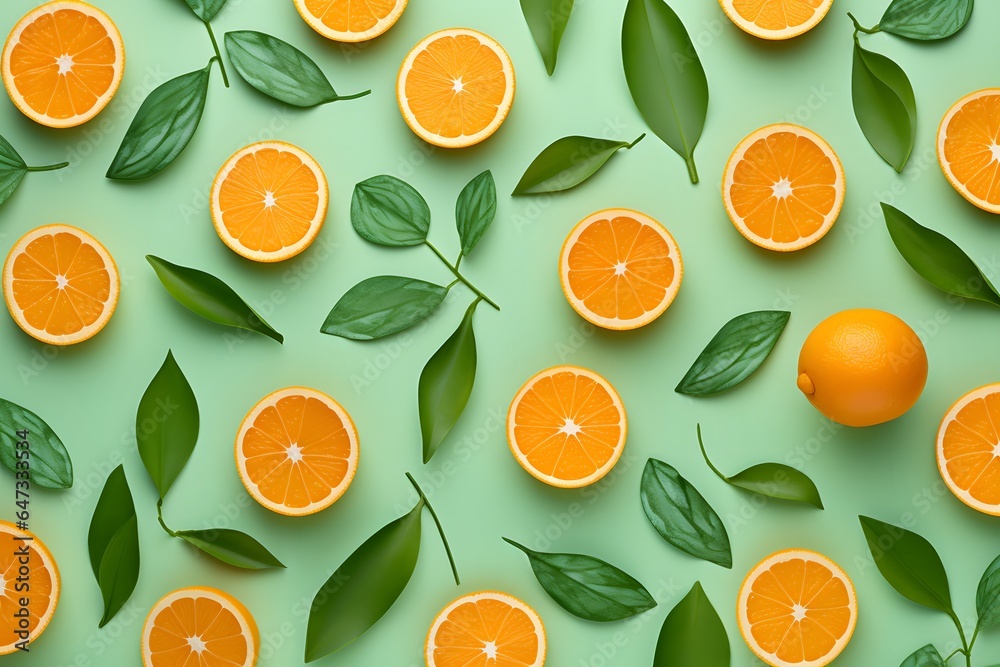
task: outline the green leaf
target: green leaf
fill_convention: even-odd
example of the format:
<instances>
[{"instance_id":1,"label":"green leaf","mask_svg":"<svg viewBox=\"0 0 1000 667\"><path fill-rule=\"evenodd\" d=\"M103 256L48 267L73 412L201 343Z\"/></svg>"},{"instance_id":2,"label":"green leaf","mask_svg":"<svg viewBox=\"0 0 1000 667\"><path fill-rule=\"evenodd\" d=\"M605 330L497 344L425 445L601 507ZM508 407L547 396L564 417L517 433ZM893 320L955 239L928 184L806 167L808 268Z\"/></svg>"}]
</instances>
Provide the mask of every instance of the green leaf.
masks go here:
<instances>
[{"instance_id":1,"label":"green leaf","mask_svg":"<svg viewBox=\"0 0 1000 667\"><path fill-rule=\"evenodd\" d=\"M370 340L390 335L415 325L433 313L442 303L448 292L447 288L421 280L396 276L377 276L365 280L351 288L337 303L330 312L321 328L322 333L355 340Z\"/></svg>"},{"instance_id":2,"label":"green leaf","mask_svg":"<svg viewBox=\"0 0 1000 667\"><path fill-rule=\"evenodd\" d=\"M199 270L174 264L152 255L145 256L156 273L160 281L174 299L196 314L214 323L255 332L269 337L279 343L283 343L283 336L273 328L229 286L215 276Z\"/></svg>"},{"instance_id":3,"label":"green leaf","mask_svg":"<svg viewBox=\"0 0 1000 667\"><path fill-rule=\"evenodd\" d=\"M729 641L725 627L704 591L700 582L696 582L690 592L668 614L661 629L654 656L653 667L729 667L731 658Z\"/></svg>"},{"instance_id":4,"label":"green leaf","mask_svg":"<svg viewBox=\"0 0 1000 667\"><path fill-rule=\"evenodd\" d=\"M737 316L724 325L708 344L687 372L675 389L676 392L695 396L710 396L734 387L745 380L760 367L770 354L789 320L790 313L786 311L756 311Z\"/></svg>"},{"instance_id":5,"label":"green leaf","mask_svg":"<svg viewBox=\"0 0 1000 667\"><path fill-rule=\"evenodd\" d=\"M425 243L430 223L430 210L425 200L412 186L397 178L387 175L379 175L358 183L354 190L351 207L351 219L353 227L361 237L373 243L389 246L413 246Z\"/></svg>"},{"instance_id":6,"label":"green leaf","mask_svg":"<svg viewBox=\"0 0 1000 667\"><path fill-rule=\"evenodd\" d=\"M71 488L73 484L73 466L68 452L60 439L50 427L35 413L12 402L0 398L0 463L13 472L17 473L18 451L24 451L25 446L17 447L20 442L27 442L30 450L30 480L32 484L45 488L64 489ZM28 431L28 439L22 439L23 431Z\"/></svg>"},{"instance_id":7,"label":"green leaf","mask_svg":"<svg viewBox=\"0 0 1000 667\"><path fill-rule=\"evenodd\" d=\"M463 319L455 332L428 361L421 374L418 387L418 404L423 446L423 462L427 463L458 420L465 408L472 392L477 368L477 351L473 326L473 316L479 301L478 299L469 306Z\"/></svg>"},{"instance_id":8,"label":"green leaf","mask_svg":"<svg viewBox=\"0 0 1000 667\"><path fill-rule=\"evenodd\" d=\"M27 165L9 142L4 137L0 136L0 204L4 203L14 192L27 172Z\"/></svg>"},{"instance_id":9,"label":"green leaf","mask_svg":"<svg viewBox=\"0 0 1000 667\"><path fill-rule=\"evenodd\" d=\"M722 520L700 493L671 466L659 460L650 458L643 471L640 494L643 508L651 524L666 541L683 552L729 569L733 566L729 537Z\"/></svg>"},{"instance_id":10,"label":"green leaf","mask_svg":"<svg viewBox=\"0 0 1000 667\"><path fill-rule=\"evenodd\" d=\"M90 525L88 537L88 548L90 560L95 577L99 577L100 565L109 544L115 534L130 518L135 517L134 503L124 470L123 465L119 465L107 478L93 515Z\"/></svg>"},{"instance_id":11,"label":"green leaf","mask_svg":"<svg viewBox=\"0 0 1000 667\"><path fill-rule=\"evenodd\" d=\"M909 656L901 663L900 667L946 667L946 664L939 652L932 644L919 649Z\"/></svg>"},{"instance_id":12,"label":"green leaf","mask_svg":"<svg viewBox=\"0 0 1000 667\"><path fill-rule=\"evenodd\" d=\"M530 164L512 193L513 196L558 192L568 190L586 181L605 165L620 149L630 149L645 137L644 133L631 143L583 136L569 136L557 140L544 149Z\"/></svg>"},{"instance_id":13,"label":"green leaf","mask_svg":"<svg viewBox=\"0 0 1000 667\"><path fill-rule=\"evenodd\" d=\"M598 622L611 622L628 618L653 608L657 603L642 584L620 569L594 557L579 554L549 553L536 552L507 538L502 539L527 555L534 574L545 591L565 610L583 619Z\"/></svg>"},{"instance_id":14,"label":"green leaf","mask_svg":"<svg viewBox=\"0 0 1000 667\"><path fill-rule=\"evenodd\" d=\"M954 614L947 575L939 556L933 546L921 536L905 529L865 516L859 516L860 521L873 559L883 577L901 595L918 604L950 614Z\"/></svg>"},{"instance_id":15,"label":"green leaf","mask_svg":"<svg viewBox=\"0 0 1000 667\"><path fill-rule=\"evenodd\" d=\"M195 134L202 116L207 97L211 63L205 68L179 76L164 83L152 91L143 102L128 129L106 175L108 179L123 180L139 180L153 176L171 164L186 147Z\"/></svg>"},{"instance_id":16,"label":"green leaf","mask_svg":"<svg viewBox=\"0 0 1000 667\"><path fill-rule=\"evenodd\" d=\"M960 31L968 23L974 8L974 0L894 0L887 9L879 23L879 29L903 37L919 40L936 40L946 38Z\"/></svg>"},{"instance_id":17,"label":"green leaf","mask_svg":"<svg viewBox=\"0 0 1000 667\"><path fill-rule=\"evenodd\" d=\"M665 143L686 160L692 184L698 182L694 151L702 132L707 115L709 96L707 78L686 28L672 8L662 0L628 0L622 31L622 49L625 77L635 105L654 133Z\"/></svg>"},{"instance_id":18,"label":"green leaf","mask_svg":"<svg viewBox=\"0 0 1000 667\"><path fill-rule=\"evenodd\" d=\"M574 4L574 0L520 0L522 12L543 59L547 72L551 76L555 70L559 46L567 26Z\"/></svg>"},{"instance_id":19,"label":"green leaf","mask_svg":"<svg viewBox=\"0 0 1000 667\"><path fill-rule=\"evenodd\" d=\"M465 187L460 194L456 204L456 223L461 242L463 256L468 256L494 221L497 207L496 189L494 179L490 170L486 170L471 180Z\"/></svg>"},{"instance_id":20,"label":"green leaf","mask_svg":"<svg viewBox=\"0 0 1000 667\"><path fill-rule=\"evenodd\" d=\"M852 88L854 110L858 124L871 145L882 158L898 172L902 171L912 152L916 136L917 118L916 103L912 86L905 72L893 61L884 55L864 49L855 35Z\"/></svg>"},{"instance_id":21,"label":"green leaf","mask_svg":"<svg viewBox=\"0 0 1000 667\"><path fill-rule=\"evenodd\" d=\"M339 96L317 64L307 55L289 43L262 32L245 30L229 32L225 34L225 45L231 61L242 78L261 93L290 105L300 107L311 107L348 98ZM371 92L367 91L349 98L361 97Z\"/></svg>"},{"instance_id":22,"label":"green leaf","mask_svg":"<svg viewBox=\"0 0 1000 667\"><path fill-rule=\"evenodd\" d=\"M199 429L199 412L196 398L186 378L174 358L169 350L165 360L140 400L136 418L136 434L138 449L144 465L159 493L159 499L163 499L191 456L197 440Z\"/></svg>"},{"instance_id":23,"label":"green leaf","mask_svg":"<svg viewBox=\"0 0 1000 667\"><path fill-rule=\"evenodd\" d=\"M253 570L286 567L282 563L254 538L242 532L230 529L210 529L200 530L177 531L176 535L206 553L223 562L236 567Z\"/></svg>"},{"instance_id":24,"label":"green leaf","mask_svg":"<svg viewBox=\"0 0 1000 667\"><path fill-rule=\"evenodd\" d=\"M899 252L911 267L922 277L940 290L959 297L982 301L1000 306L1000 295L987 277L966 254L951 240L939 233L922 226L900 210L886 203L881 204L889 233Z\"/></svg>"},{"instance_id":25,"label":"green leaf","mask_svg":"<svg viewBox=\"0 0 1000 667\"><path fill-rule=\"evenodd\" d=\"M104 604L104 613L98 627L104 627L124 605L134 590L139 577L140 561L137 521L134 513L125 523L121 525L108 544L100 564L98 578Z\"/></svg>"},{"instance_id":26,"label":"green leaf","mask_svg":"<svg viewBox=\"0 0 1000 667\"><path fill-rule=\"evenodd\" d=\"M977 608L980 629L985 630L1000 623L1000 555L988 567L982 577L977 590Z\"/></svg>"},{"instance_id":27,"label":"green leaf","mask_svg":"<svg viewBox=\"0 0 1000 667\"><path fill-rule=\"evenodd\" d=\"M307 627L305 661L312 662L332 653L351 643L374 625L391 607L406 587L415 569L420 546L422 501L418 503L409 513L383 527L351 554L318 591L311 605Z\"/></svg>"},{"instance_id":28,"label":"green leaf","mask_svg":"<svg viewBox=\"0 0 1000 667\"><path fill-rule=\"evenodd\" d=\"M211 21L218 13L226 3L226 0L185 0L187 4L191 9L202 21L207 22Z\"/></svg>"},{"instance_id":29,"label":"green leaf","mask_svg":"<svg viewBox=\"0 0 1000 667\"><path fill-rule=\"evenodd\" d=\"M698 424L697 435L702 454L707 464L718 477L732 486L775 499L786 500L808 504L822 510L824 507L818 490L810 478L800 471L784 464L772 463L758 464L732 476L727 476L714 465L708 456L702 436L700 423Z\"/></svg>"}]
</instances>

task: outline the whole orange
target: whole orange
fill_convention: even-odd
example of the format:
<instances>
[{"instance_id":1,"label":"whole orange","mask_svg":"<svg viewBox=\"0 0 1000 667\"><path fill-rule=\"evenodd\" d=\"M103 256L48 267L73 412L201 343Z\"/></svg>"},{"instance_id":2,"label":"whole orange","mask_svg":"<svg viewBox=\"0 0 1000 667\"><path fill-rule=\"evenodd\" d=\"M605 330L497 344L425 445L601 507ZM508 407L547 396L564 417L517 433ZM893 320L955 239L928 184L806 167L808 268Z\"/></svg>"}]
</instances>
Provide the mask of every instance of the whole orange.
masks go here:
<instances>
[{"instance_id":1,"label":"whole orange","mask_svg":"<svg viewBox=\"0 0 1000 667\"><path fill-rule=\"evenodd\" d=\"M925 386L928 370L926 351L919 337L903 320L889 313L873 309L851 309L834 314L823 321L809 334L800 352L797 385L815 407L831 420L845 425L858 427L879 424L899 417L914 405Z\"/></svg>"}]
</instances>

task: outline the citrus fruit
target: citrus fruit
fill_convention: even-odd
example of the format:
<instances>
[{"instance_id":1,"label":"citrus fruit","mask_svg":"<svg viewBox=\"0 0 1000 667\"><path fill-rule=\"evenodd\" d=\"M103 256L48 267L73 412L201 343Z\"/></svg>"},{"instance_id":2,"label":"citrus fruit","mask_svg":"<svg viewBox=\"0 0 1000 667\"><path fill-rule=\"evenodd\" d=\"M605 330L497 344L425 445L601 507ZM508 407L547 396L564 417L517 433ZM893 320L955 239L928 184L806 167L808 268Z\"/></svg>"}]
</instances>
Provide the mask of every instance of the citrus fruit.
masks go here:
<instances>
[{"instance_id":1,"label":"citrus fruit","mask_svg":"<svg viewBox=\"0 0 1000 667\"><path fill-rule=\"evenodd\" d=\"M795 251L811 245L826 235L837 219L845 198L845 178L839 158L827 142L811 130L792 124L776 124L763 127L743 139L730 156L723 176L722 197L727 212L735 227L746 239L763 248L776 251Z\"/></svg>"},{"instance_id":2,"label":"citrus fruit","mask_svg":"<svg viewBox=\"0 0 1000 667\"><path fill-rule=\"evenodd\" d=\"M29 645L40 637L50 622L56 610L61 590L59 572L55 561L43 542L31 533L17 528L14 524L0 520L0 606L3 610L3 617L0 623L3 633L0 642L0 656L18 652L17 644L26 639ZM24 608L21 601L27 597L28 618L23 619L14 615ZM17 588L26 584L30 587L27 591ZM26 637L15 633L27 631Z\"/></svg>"},{"instance_id":3,"label":"citrus fruit","mask_svg":"<svg viewBox=\"0 0 1000 667\"><path fill-rule=\"evenodd\" d=\"M427 667L543 667L546 653L546 636L542 621L532 608L518 599L504 593L486 591L463 596L450 604L437 616L431 627L426 642L425 657Z\"/></svg>"},{"instance_id":4,"label":"citrus fruit","mask_svg":"<svg viewBox=\"0 0 1000 667\"><path fill-rule=\"evenodd\" d=\"M719 0L722 8L728 17L742 30L756 37L769 40L784 40L798 36L810 30L820 23L830 10L834 0Z\"/></svg>"},{"instance_id":5,"label":"citrus fruit","mask_svg":"<svg viewBox=\"0 0 1000 667\"><path fill-rule=\"evenodd\" d=\"M512 63L506 51L491 37L472 29L456 28L436 32L418 43L403 61L397 80L397 98L403 117L413 132L428 143L445 148L467 147L485 140L499 128L510 111L515 93L515 76Z\"/></svg>"},{"instance_id":6,"label":"citrus fruit","mask_svg":"<svg viewBox=\"0 0 1000 667\"><path fill-rule=\"evenodd\" d=\"M939 162L946 177L951 184L964 198L981 209L996 214L1000 213L1000 88L992 88L973 93L956 102L944 116L938 131L937 150Z\"/></svg>"},{"instance_id":7,"label":"citrus fruit","mask_svg":"<svg viewBox=\"0 0 1000 667\"><path fill-rule=\"evenodd\" d=\"M834 314L821 322L808 336L800 352L797 385L815 407L828 418L841 424L858 427L879 424L899 417L915 404L925 386L928 370L926 351L919 337L904 321L894 315L875 309L851 309Z\"/></svg>"},{"instance_id":8,"label":"citrus fruit","mask_svg":"<svg viewBox=\"0 0 1000 667\"><path fill-rule=\"evenodd\" d=\"M18 326L35 339L53 345L70 345L90 339L108 323L117 305L120 287L119 275L115 262L104 246L88 233L69 225L54 224L33 229L15 243L6 260L3 270L3 289L7 307Z\"/></svg>"},{"instance_id":9,"label":"citrus fruit","mask_svg":"<svg viewBox=\"0 0 1000 667\"><path fill-rule=\"evenodd\" d=\"M329 196L327 180L320 166L309 154L294 145L277 141L265 141L246 146L230 157L217 174L211 191L211 212L216 231L225 244L237 253L249 259L261 262L277 262L293 257L307 248L317 236L325 220Z\"/></svg>"},{"instance_id":10,"label":"citrus fruit","mask_svg":"<svg viewBox=\"0 0 1000 667\"><path fill-rule=\"evenodd\" d=\"M259 632L253 617L246 607L234 597L220 590L209 587L191 587L175 590L160 599L148 614L142 633L141 648L144 667L178 667L183 666L216 667L253 667L257 662L260 650Z\"/></svg>"},{"instance_id":11,"label":"citrus fruit","mask_svg":"<svg viewBox=\"0 0 1000 667\"><path fill-rule=\"evenodd\" d=\"M740 590L737 606L738 623L745 642L756 656L772 667L821 667L833 661L846 647L855 629L858 611L856 595L852 582L838 565L822 555L808 550L793 549L773 554L756 566L747 576Z\"/></svg>"},{"instance_id":12,"label":"citrus fruit","mask_svg":"<svg viewBox=\"0 0 1000 667\"><path fill-rule=\"evenodd\" d=\"M278 513L295 516L312 514L330 506L344 494L353 480L358 465L359 449L357 430L350 416L340 404L324 393L304 387L289 387L272 393L260 400L244 418L236 438L236 463L242 482L252 497L265 507Z\"/></svg>"},{"instance_id":13,"label":"citrus fruit","mask_svg":"<svg viewBox=\"0 0 1000 667\"><path fill-rule=\"evenodd\" d=\"M965 394L946 413L939 428L936 447L938 467L944 481L957 498L978 511L1000 517L1000 408L1000 383L983 386Z\"/></svg>"},{"instance_id":14,"label":"citrus fruit","mask_svg":"<svg viewBox=\"0 0 1000 667\"><path fill-rule=\"evenodd\" d=\"M96 116L111 100L118 88L124 72L125 54L121 35L109 16L95 7L77 0L56 0L39 6L23 17L14 27L6 40L2 56L2 73L6 89L15 106L27 117L43 125L56 128L68 128L84 123Z\"/></svg>"},{"instance_id":15,"label":"citrus fruit","mask_svg":"<svg viewBox=\"0 0 1000 667\"><path fill-rule=\"evenodd\" d=\"M370 40L382 34L391 28L401 16L407 5L408 0L367 0L363 2L353 2L349 0L294 0L296 9L309 26L319 34L334 41L354 43Z\"/></svg>"},{"instance_id":16,"label":"citrus fruit","mask_svg":"<svg viewBox=\"0 0 1000 667\"><path fill-rule=\"evenodd\" d=\"M641 327L658 318L672 302L680 289L683 273L682 257L674 238L660 223L645 214L625 209L607 209L593 214L578 223L565 240L560 257L560 275L563 292L572 307L587 321L602 328L623 330Z\"/></svg>"},{"instance_id":17,"label":"citrus fruit","mask_svg":"<svg viewBox=\"0 0 1000 667\"><path fill-rule=\"evenodd\" d=\"M514 457L528 473L548 485L564 488L579 488L600 480L614 467L624 450L627 432L627 419L625 409L618 393L607 380L590 370L566 365L547 369L533 376L522 386L511 403L507 418L508 441Z\"/></svg>"}]
</instances>

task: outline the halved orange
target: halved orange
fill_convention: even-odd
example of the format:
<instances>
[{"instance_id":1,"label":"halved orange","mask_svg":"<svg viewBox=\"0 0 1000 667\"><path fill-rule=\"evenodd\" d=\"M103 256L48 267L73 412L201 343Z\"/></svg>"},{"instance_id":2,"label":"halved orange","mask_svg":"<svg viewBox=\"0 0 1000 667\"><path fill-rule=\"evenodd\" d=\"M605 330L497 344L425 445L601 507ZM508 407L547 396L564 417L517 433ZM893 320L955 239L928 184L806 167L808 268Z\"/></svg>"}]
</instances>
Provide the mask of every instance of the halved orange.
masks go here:
<instances>
[{"instance_id":1,"label":"halved orange","mask_svg":"<svg viewBox=\"0 0 1000 667\"><path fill-rule=\"evenodd\" d=\"M828 143L812 130L792 124L775 124L758 129L740 142L729 159L722 181L722 197L728 214L737 230L751 242L763 248L778 251L792 251L804 248L818 241L831 229L841 210L845 196L845 178L840 160Z\"/></svg>"},{"instance_id":2,"label":"halved orange","mask_svg":"<svg viewBox=\"0 0 1000 667\"><path fill-rule=\"evenodd\" d=\"M491 37L472 29L454 28L433 33L415 46L404 60L397 79L397 99L405 121L416 134L428 143L445 148L467 147L481 142L493 134L505 120L512 105L516 86L513 65L506 51Z\"/></svg>"},{"instance_id":3,"label":"halved orange","mask_svg":"<svg viewBox=\"0 0 1000 667\"><path fill-rule=\"evenodd\" d=\"M105 247L90 234L69 225L54 224L36 228L17 241L7 257L3 270L3 290L7 307L18 326L35 339L53 345L70 345L90 339L108 323L117 305L120 288L119 274L115 262Z\"/></svg>"},{"instance_id":4,"label":"halved orange","mask_svg":"<svg viewBox=\"0 0 1000 667\"><path fill-rule=\"evenodd\" d=\"M56 128L67 128L82 124L93 118L109 103L119 87L124 71L125 53L121 35L111 18L99 9L78 0L56 0L37 7L22 18L7 37L2 56L2 73L5 86L12 101L23 114L40 124Z\"/></svg>"},{"instance_id":5,"label":"halved orange","mask_svg":"<svg viewBox=\"0 0 1000 667\"><path fill-rule=\"evenodd\" d=\"M148 614L143 630L141 648L144 667L254 667L261 651L259 633L253 616L241 602L227 593L211 587L188 587L171 592L158 601Z\"/></svg>"},{"instance_id":6,"label":"halved orange","mask_svg":"<svg viewBox=\"0 0 1000 667\"><path fill-rule=\"evenodd\" d=\"M352 43L370 40L384 33L395 24L405 10L408 0L367 0L360 2L349 0L293 0L298 12L311 28L324 37L335 41Z\"/></svg>"},{"instance_id":7,"label":"halved orange","mask_svg":"<svg viewBox=\"0 0 1000 667\"><path fill-rule=\"evenodd\" d=\"M627 416L619 394L605 378L590 370L565 364L547 369L530 378L520 389L511 403L507 417L507 431L509 446L518 463L535 478L552 486L564 488L579 488L600 480L614 467L623 452L627 433Z\"/></svg>"},{"instance_id":8,"label":"halved orange","mask_svg":"<svg viewBox=\"0 0 1000 667\"><path fill-rule=\"evenodd\" d=\"M0 656L19 652L17 644L26 639L29 645L40 637L50 622L56 610L61 590L59 572L54 558L41 540L30 532L22 530L7 521L0 521L0 609L3 613L0 622ZM25 608L21 603L27 601L27 618L16 616ZM27 632L26 636L18 636L16 632ZM22 588L27 583L28 589Z\"/></svg>"},{"instance_id":9,"label":"halved orange","mask_svg":"<svg viewBox=\"0 0 1000 667\"><path fill-rule=\"evenodd\" d=\"M673 237L660 223L643 213L626 209L608 209L591 214L576 225L564 242L560 257L560 275L563 292L572 307L587 321L603 328L620 330L633 329L646 325L660 316L674 300L680 288L683 275L683 265L680 251Z\"/></svg>"},{"instance_id":10,"label":"halved orange","mask_svg":"<svg viewBox=\"0 0 1000 667\"><path fill-rule=\"evenodd\" d=\"M937 151L939 162L948 181L968 201L983 210L1000 215L1000 88L991 88L972 93L955 103L944 116L938 131Z\"/></svg>"},{"instance_id":11,"label":"halved orange","mask_svg":"<svg viewBox=\"0 0 1000 667\"><path fill-rule=\"evenodd\" d=\"M719 0L722 8L728 17L741 29L751 35L768 40L783 40L793 38L810 30L820 23L830 10L833 0Z\"/></svg>"},{"instance_id":12,"label":"halved orange","mask_svg":"<svg viewBox=\"0 0 1000 667\"><path fill-rule=\"evenodd\" d=\"M454 601L439 613L432 624L426 641L425 654L427 667L540 667L544 665L547 647L545 630L542 621L534 610L524 602L505 593L486 591L466 595Z\"/></svg>"},{"instance_id":13,"label":"halved orange","mask_svg":"<svg viewBox=\"0 0 1000 667\"><path fill-rule=\"evenodd\" d=\"M257 403L245 417L237 434L235 452L237 468L242 481L251 496L266 508L284 515L301 516L315 513L330 506L344 494L354 478L358 466L359 450L357 430L350 416L338 402L322 392L304 387L289 387L270 394Z\"/></svg>"},{"instance_id":14,"label":"halved orange","mask_svg":"<svg viewBox=\"0 0 1000 667\"><path fill-rule=\"evenodd\" d=\"M955 402L942 419L937 436L936 454L939 471L945 483L956 497L969 506L984 513L1000 517L1000 429L1000 383L983 386L968 393Z\"/></svg>"},{"instance_id":15,"label":"halved orange","mask_svg":"<svg viewBox=\"0 0 1000 667\"><path fill-rule=\"evenodd\" d=\"M841 567L821 554L803 549L792 549L772 554L751 570L742 584L737 603L738 623L745 642L756 656L771 667L821 667L830 663L843 651L852 637L857 621L858 608L854 585Z\"/></svg>"},{"instance_id":16,"label":"halved orange","mask_svg":"<svg viewBox=\"0 0 1000 667\"><path fill-rule=\"evenodd\" d=\"M327 179L319 164L301 148L281 141L265 141L246 146L230 157L217 174L213 184L211 196L211 212L216 231L225 244L237 253L251 260L262 262L276 262L291 258L305 250L318 235L326 217L329 195Z\"/></svg>"}]
</instances>

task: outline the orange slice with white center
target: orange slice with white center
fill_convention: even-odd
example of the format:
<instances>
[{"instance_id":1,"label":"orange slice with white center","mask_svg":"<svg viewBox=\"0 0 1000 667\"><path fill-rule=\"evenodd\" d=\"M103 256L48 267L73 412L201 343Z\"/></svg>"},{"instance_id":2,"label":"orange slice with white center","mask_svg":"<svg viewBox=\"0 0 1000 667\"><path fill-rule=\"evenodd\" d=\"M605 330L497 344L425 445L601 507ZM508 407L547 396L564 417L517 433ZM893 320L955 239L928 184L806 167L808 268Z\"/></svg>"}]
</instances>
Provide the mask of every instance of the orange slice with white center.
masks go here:
<instances>
[{"instance_id":1,"label":"orange slice with white center","mask_svg":"<svg viewBox=\"0 0 1000 667\"><path fill-rule=\"evenodd\" d=\"M6 521L0 521L0 608L3 612L0 622L0 656L19 652L18 643L26 640L28 647L42 635L55 613L61 591L59 570L51 554L42 541L29 532L20 529ZM15 615L26 608L27 618ZM23 587L26 582L30 586L27 590Z\"/></svg>"},{"instance_id":2,"label":"orange slice with white center","mask_svg":"<svg viewBox=\"0 0 1000 667\"><path fill-rule=\"evenodd\" d=\"M428 667L540 667L544 666L547 647L545 630L542 621L534 610L524 602L505 593L486 591L463 596L446 607L434 620L426 640L425 659Z\"/></svg>"},{"instance_id":3,"label":"orange slice with white center","mask_svg":"<svg viewBox=\"0 0 1000 667\"><path fill-rule=\"evenodd\" d=\"M1000 429L1000 383L983 386L961 397L946 413L940 425L937 437L937 462L941 476L954 495L967 505L983 513L1000 517Z\"/></svg>"},{"instance_id":4,"label":"orange slice with white center","mask_svg":"<svg viewBox=\"0 0 1000 667\"><path fill-rule=\"evenodd\" d=\"M1000 215L1000 87L978 91L966 96L953 105L943 118L938 131L937 151L939 162L948 181L966 200L983 210Z\"/></svg>"},{"instance_id":5,"label":"orange slice with white center","mask_svg":"<svg viewBox=\"0 0 1000 667\"><path fill-rule=\"evenodd\" d=\"M321 35L333 41L352 43L370 40L389 30L398 20L407 6L408 0L367 0L360 2L349 0L293 0L296 8L301 16L312 29Z\"/></svg>"},{"instance_id":6,"label":"orange slice with white center","mask_svg":"<svg viewBox=\"0 0 1000 667\"><path fill-rule=\"evenodd\" d=\"M810 30L820 23L828 13L834 0L720 0L720 4L726 14L740 29L756 37L768 40L784 40L798 36Z\"/></svg>"}]
</instances>

